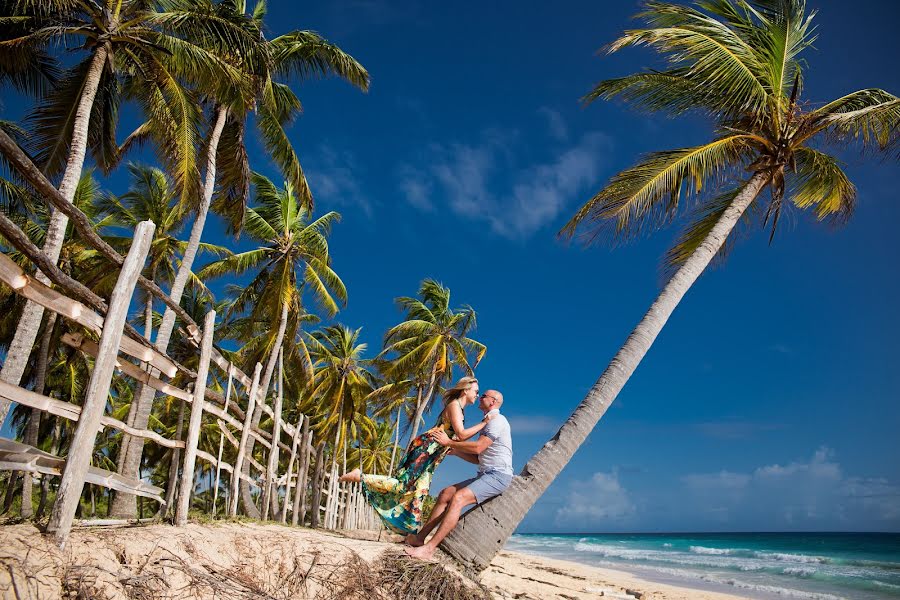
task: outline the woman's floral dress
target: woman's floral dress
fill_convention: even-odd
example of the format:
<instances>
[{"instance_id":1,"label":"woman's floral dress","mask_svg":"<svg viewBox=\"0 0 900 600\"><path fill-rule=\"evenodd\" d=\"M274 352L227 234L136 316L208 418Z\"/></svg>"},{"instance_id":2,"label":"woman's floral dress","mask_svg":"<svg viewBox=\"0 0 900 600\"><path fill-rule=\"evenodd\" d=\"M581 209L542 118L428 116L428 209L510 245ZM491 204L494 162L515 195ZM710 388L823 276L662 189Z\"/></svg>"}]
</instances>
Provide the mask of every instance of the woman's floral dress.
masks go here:
<instances>
[{"instance_id":1,"label":"woman's floral dress","mask_svg":"<svg viewBox=\"0 0 900 600\"><path fill-rule=\"evenodd\" d=\"M365 497L375 510L389 530L399 534L416 534L422 527L422 508L424 500L429 492L434 470L447 454L447 449L430 438L428 434L436 429L444 429L448 435L452 435L452 428L448 420L443 415L436 426L420 435L413 441L394 476L362 474L361 479L361 487Z\"/></svg>"}]
</instances>

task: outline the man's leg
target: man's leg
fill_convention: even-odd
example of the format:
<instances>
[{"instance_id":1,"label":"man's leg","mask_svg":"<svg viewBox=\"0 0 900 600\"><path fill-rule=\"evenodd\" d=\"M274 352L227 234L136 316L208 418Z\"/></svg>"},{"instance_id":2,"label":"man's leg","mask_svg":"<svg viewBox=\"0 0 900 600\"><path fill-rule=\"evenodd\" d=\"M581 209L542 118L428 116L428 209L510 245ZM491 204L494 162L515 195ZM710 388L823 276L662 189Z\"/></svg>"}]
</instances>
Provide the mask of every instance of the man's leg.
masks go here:
<instances>
[{"instance_id":1,"label":"man's leg","mask_svg":"<svg viewBox=\"0 0 900 600\"><path fill-rule=\"evenodd\" d=\"M425 542L427 535L438 525L447 506L450 502L461 484L453 484L444 489L439 493L429 519L417 534L410 534L406 536L405 541L408 545L415 547L422 546Z\"/></svg>"},{"instance_id":2,"label":"man's leg","mask_svg":"<svg viewBox=\"0 0 900 600\"><path fill-rule=\"evenodd\" d=\"M416 558L427 559L431 558L437 547L441 542L457 524L462 510L464 507L477 502L475 495L469 488L462 488L455 493L445 509L440 525L431 540L419 547L406 549L406 553L411 556Z\"/></svg>"}]
</instances>

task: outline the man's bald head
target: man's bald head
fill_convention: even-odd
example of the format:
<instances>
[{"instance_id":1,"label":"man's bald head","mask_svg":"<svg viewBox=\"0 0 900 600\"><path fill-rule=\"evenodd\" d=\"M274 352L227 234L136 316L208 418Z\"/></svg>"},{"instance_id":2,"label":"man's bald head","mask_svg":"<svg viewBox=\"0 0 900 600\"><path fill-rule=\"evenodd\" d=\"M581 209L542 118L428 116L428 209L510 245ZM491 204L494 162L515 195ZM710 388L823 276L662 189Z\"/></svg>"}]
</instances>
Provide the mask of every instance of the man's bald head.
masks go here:
<instances>
[{"instance_id":1,"label":"man's bald head","mask_svg":"<svg viewBox=\"0 0 900 600\"><path fill-rule=\"evenodd\" d=\"M483 393L480 402L481 407L484 412L487 412L491 410L499 409L503 403L503 395L498 390L490 389Z\"/></svg>"}]
</instances>

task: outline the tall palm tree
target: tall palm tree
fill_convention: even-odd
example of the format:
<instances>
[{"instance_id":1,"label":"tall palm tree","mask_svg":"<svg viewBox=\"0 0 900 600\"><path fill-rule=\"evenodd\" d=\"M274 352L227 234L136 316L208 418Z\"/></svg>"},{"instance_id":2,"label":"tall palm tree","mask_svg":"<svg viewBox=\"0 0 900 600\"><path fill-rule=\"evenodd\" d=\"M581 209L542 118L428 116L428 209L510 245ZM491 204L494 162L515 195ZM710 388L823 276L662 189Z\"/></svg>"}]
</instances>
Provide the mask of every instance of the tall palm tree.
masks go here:
<instances>
[{"instance_id":1,"label":"tall palm tree","mask_svg":"<svg viewBox=\"0 0 900 600\"><path fill-rule=\"evenodd\" d=\"M308 288L325 313L332 317L338 310L338 302L346 303L346 289L340 278L332 269L327 237L331 227L341 216L332 211L310 221L310 210L299 200L289 182L280 190L266 177L255 173L252 177L256 206L247 208L244 220L244 233L262 244L259 248L224 258L205 267L197 274L200 279L210 279L229 274L239 275L255 269L255 276L238 294L225 316L248 312L256 323L279 323L275 335L264 336L269 345L266 349L267 360L259 386L263 398L267 394L289 322L293 320L295 331L305 314L302 303L302 287ZM262 412L261 406L254 415L254 426L258 425Z\"/></svg>"},{"instance_id":2,"label":"tall palm tree","mask_svg":"<svg viewBox=\"0 0 900 600\"><path fill-rule=\"evenodd\" d=\"M398 305L407 312L405 320L388 331L385 338L383 355L395 354L390 374L394 376L405 373L425 374L427 385L419 388L413 420L410 441L416 438L422 416L431 405L437 389L441 383L452 379L454 365L470 375L486 352L486 346L469 337L476 325L476 312L468 305L455 310L450 307L450 290L434 280L426 279L421 284L418 293L419 298L403 297L397 299ZM474 362L470 365L468 352L474 353Z\"/></svg>"},{"instance_id":3,"label":"tall palm tree","mask_svg":"<svg viewBox=\"0 0 900 600\"><path fill-rule=\"evenodd\" d=\"M184 77L219 82L221 89L242 87L241 74L216 57L211 49L241 50L248 43L228 11L221 11L208 0L163 0L155 6L142 0L106 0L100 3L53 0L38 3L4 0L0 5L0 53L42 53L56 42L81 53L83 58L44 100L33 115L35 144L40 148L39 161L48 175L61 174L60 193L71 203L89 146L99 166L110 167L120 156L115 137L118 106L123 96L138 99L149 116L149 135L161 143L185 199L196 194L197 101L181 83ZM27 302L0 376L4 381L19 384L39 329L43 310L38 304ZM58 259L68 218L54 210L43 250L54 262ZM0 426L10 405L0 401ZM43 274L37 273L38 280L49 282Z\"/></svg>"},{"instance_id":4,"label":"tall palm tree","mask_svg":"<svg viewBox=\"0 0 900 600\"><path fill-rule=\"evenodd\" d=\"M159 283L171 283L174 278L179 256L184 252L187 242L180 239L176 235L181 229L188 214L185 206L178 202L175 186L169 177L159 168L131 163L127 166L131 179L129 190L120 196L107 193L100 196L97 209L113 219L114 227L133 229L140 221L151 220L156 224L145 269L144 276ZM143 292L146 337L151 336L153 313L153 295ZM126 251L132 240L132 235L108 235L104 238L114 247ZM210 244L201 244L199 249L219 256L232 254L226 247ZM110 292L115 281L115 273L111 273L105 282L109 289L100 289L98 293Z\"/></svg>"},{"instance_id":5,"label":"tall palm tree","mask_svg":"<svg viewBox=\"0 0 900 600\"><path fill-rule=\"evenodd\" d=\"M225 2L231 11L246 17L245 33L254 38L253 53L221 52L222 60L244 74L243 79L250 84L250 96L242 89L236 94L218 86L209 94L209 108L212 115L206 150L206 171L202 195L184 254L170 293L171 300L178 302L190 278L215 190L219 190L215 208L228 217L235 233L240 231L250 185L249 176L250 170L244 141L247 113L252 106L267 151L281 168L285 177L300 192L303 203L311 208L311 195L296 154L284 130L300 111L300 102L289 86L279 80L289 78L303 80L317 76L336 75L367 91L369 80L368 72L354 59L313 32L296 31L268 40L263 35L266 2L259 0L249 15L244 15L248 5L242 0ZM126 454L120 460L120 473L133 477L144 441L136 437L130 439ZM167 308L156 336L156 347L165 352L174 327L175 312ZM154 391L145 387L139 394L135 423L142 424L152 407ZM134 496L118 495L116 502L116 514L129 517L133 512Z\"/></svg>"},{"instance_id":6,"label":"tall palm tree","mask_svg":"<svg viewBox=\"0 0 900 600\"><path fill-rule=\"evenodd\" d=\"M375 432L374 422L368 415L367 399L376 386L376 378L370 369L370 361L363 358L367 345L359 342L360 329L354 330L339 324L326 327L309 335L310 352L315 364L315 374L309 397L317 404L319 420L314 429L320 439L333 440L332 452L333 466L337 463L343 450L350 440L358 440L365 435L372 436Z\"/></svg>"},{"instance_id":7,"label":"tall palm tree","mask_svg":"<svg viewBox=\"0 0 900 600\"><path fill-rule=\"evenodd\" d=\"M817 107L802 102L802 53L814 40L813 13L807 14L803 0L714 0L695 3L694 7L650 1L640 16L648 26L627 32L607 48L611 53L630 46L647 45L668 61L667 70L645 72L600 82L585 100L621 97L641 108L677 115L695 109L716 118L715 139L701 146L654 153L618 174L577 212L562 233L571 236L582 225L591 240L608 231L616 238L671 220L679 211L683 193L699 201L699 207L667 258L678 269L589 393L557 433L528 463L506 492L481 511L472 512L444 543L444 548L464 562L483 569L539 497L569 461L627 381L684 295L726 243L733 229L752 206L762 203L763 225L776 229L779 214L788 203L799 209L811 209L818 220L845 220L852 215L856 190L834 157L814 147L829 142L853 142L883 150L896 145L900 120L900 99L882 89L862 89ZM706 195L700 192L708 182L719 182L721 193ZM772 199L763 199L759 193L768 187Z\"/></svg>"}]
</instances>

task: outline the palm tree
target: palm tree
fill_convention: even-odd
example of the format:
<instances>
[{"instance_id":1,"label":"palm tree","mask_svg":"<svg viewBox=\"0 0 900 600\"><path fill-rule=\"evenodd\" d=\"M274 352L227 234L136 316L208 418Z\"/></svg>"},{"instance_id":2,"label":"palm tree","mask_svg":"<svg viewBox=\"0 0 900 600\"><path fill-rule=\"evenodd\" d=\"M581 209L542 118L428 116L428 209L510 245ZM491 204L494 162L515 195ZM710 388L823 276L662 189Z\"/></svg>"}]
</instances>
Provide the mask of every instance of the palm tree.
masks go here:
<instances>
[{"instance_id":1,"label":"palm tree","mask_svg":"<svg viewBox=\"0 0 900 600\"><path fill-rule=\"evenodd\" d=\"M389 421L374 421L374 430L370 433L365 433L360 439L357 447L353 449L348 457L348 463L360 468L365 473L374 473L389 474L391 463L396 447L392 439L394 432L394 428Z\"/></svg>"},{"instance_id":2,"label":"palm tree","mask_svg":"<svg viewBox=\"0 0 900 600\"><path fill-rule=\"evenodd\" d=\"M219 189L215 208L228 216L235 234L240 231L249 190L249 166L244 140L247 110L254 107L261 136L267 150L301 195L301 201L311 209L311 195L296 154L287 137L285 129L300 111L300 102L289 86L277 80L290 76L302 80L317 76L338 75L364 90L368 90L369 76L365 69L352 57L311 31L295 31L267 41L263 35L263 19L266 13L266 3L260 0L249 15L245 15L246 1L227 2L230 11L246 17L244 34L254 38L253 52L220 52L223 61L242 73L251 86L249 96L242 87L237 95L217 85L210 95L211 126L206 149L207 162L203 191L185 251L170 293L171 300L178 302L191 275L215 189ZM143 444L142 438L131 438L125 456L121 458L119 472L127 476L134 476ZM156 338L156 348L165 352L174 327L175 313L167 307ZM139 394L135 423L142 425L151 411L154 391L145 387ZM129 517L133 512L134 498L129 495L118 495L116 503L116 514ZM216 186L217 173L221 173Z\"/></svg>"},{"instance_id":3,"label":"palm tree","mask_svg":"<svg viewBox=\"0 0 900 600\"><path fill-rule=\"evenodd\" d=\"M98 165L108 169L120 156L115 137L117 110L122 97L138 98L149 116L148 136L159 141L185 199L195 195L196 183L197 100L181 83L183 77L219 82L222 89L242 87L241 74L217 58L210 48L242 50L248 43L228 11L221 11L208 0L162 1L158 10L142 0L107 0L101 3L52 0L38 3L4 0L0 5L0 47L4 54L11 52L38 60L52 43L71 44L85 56L44 100L32 116L39 161L48 175L62 174L59 192L71 203L89 145ZM18 384L27 364L44 312L38 304L27 302L0 376L6 382ZM55 261L59 258L68 217L54 210L42 251ZM9 402L0 402L0 426L8 413ZM41 272L37 274L39 281L49 282Z\"/></svg>"},{"instance_id":4,"label":"palm tree","mask_svg":"<svg viewBox=\"0 0 900 600\"><path fill-rule=\"evenodd\" d=\"M376 386L376 377L370 370L370 361L363 358L367 345L359 342L360 329L354 330L339 324L315 331L309 337L310 352L315 364L315 373L309 397L315 402L320 418L314 429L320 439L333 439L332 465L336 465L340 449L345 449L349 440L374 435L376 426L368 414L367 400Z\"/></svg>"},{"instance_id":5,"label":"palm tree","mask_svg":"<svg viewBox=\"0 0 900 600\"><path fill-rule=\"evenodd\" d=\"M332 224L341 218L337 212L330 212L310 222L310 211L297 198L290 183L280 190L266 177L255 173L252 177L257 207L245 209L244 233L262 244L259 248L224 258L205 267L197 274L200 279L210 279L229 274L239 275L251 270L256 270L255 276L239 293L226 313L225 318L248 311L255 323L278 323L276 334L263 336L267 343L266 354L268 358L260 383L262 398L267 394L289 322L293 320L295 332L306 314L302 304L302 287L307 287L327 315L332 316L339 310L337 302L346 303L346 289L340 278L332 269L327 237ZM254 426L258 425L262 410L260 406L254 415ZM249 453L254 449L251 441Z\"/></svg>"},{"instance_id":6,"label":"palm tree","mask_svg":"<svg viewBox=\"0 0 900 600\"><path fill-rule=\"evenodd\" d=\"M427 385L419 387L410 440L415 440L423 413L430 407L438 387L441 383L452 379L454 365L470 375L486 352L486 346L468 336L476 327L476 313L469 305L456 310L450 308L450 290L434 280L426 279L422 283L418 292L420 298L402 297L397 299L397 303L406 311L406 320L387 331L382 355L395 354L390 374L413 373L427 377ZM469 363L468 352L474 353L474 363Z\"/></svg>"},{"instance_id":7,"label":"palm tree","mask_svg":"<svg viewBox=\"0 0 900 600\"><path fill-rule=\"evenodd\" d=\"M648 27L629 31L607 48L611 53L630 46L647 45L667 59L669 68L603 81L586 97L586 101L621 97L644 109L680 114L693 109L715 117L717 125L714 140L697 147L654 153L618 174L580 209L562 232L569 237L582 225L592 240L609 230L614 238L635 234L643 227L670 221L678 212L683 189L699 201L699 207L667 258L678 269L589 393L557 433L528 463L506 492L482 510L473 513L444 541L444 548L459 559L479 569L484 568L538 498L569 461L627 381L684 295L726 243L734 228L751 207L763 201L759 192L768 187L772 193L762 223L774 230L785 204L814 211L817 220L845 220L852 215L856 190L833 156L811 146L829 141L854 142L883 150L896 144L900 122L900 99L881 89L862 89L816 108L801 102L803 64L798 55L813 42L812 14L806 14L804 0L721 0L695 3L696 8L652 1L640 15ZM700 192L708 181L719 182L724 192L707 196Z\"/></svg>"},{"instance_id":8,"label":"palm tree","mask_svg":"<svg viewBox=\"0 0 900 600\"><path fill-rule=\"evenodd\" d=\"M177 201L176 189L171 180L160 168L131 163L127 167L132 179L130 189L119 197L108 193L101 195L97 206L100 211L112 218L114 227L134 228L140 221L151 220L156 224L144 276L159 283L171 283L174 278L178 256L184 252L187 243L174 235L181 229L188 214L185 206ZM149 340L153 327L153 298L151 294L144 292L145 318L145 335ZM130 235L115 236L107 234L105 238L113 247L125 252L133 239ZM232 254L226 247L210 244L201 244L199 249L219 256ZM94 288L100 293L109 293L115 282L115 272L108 276L104 286L100 289Z\"/></svg>"}]
</instances>

